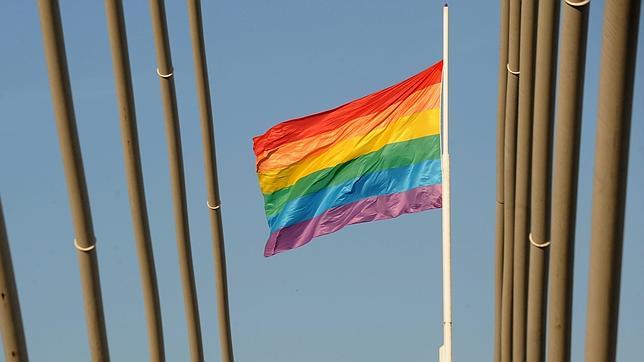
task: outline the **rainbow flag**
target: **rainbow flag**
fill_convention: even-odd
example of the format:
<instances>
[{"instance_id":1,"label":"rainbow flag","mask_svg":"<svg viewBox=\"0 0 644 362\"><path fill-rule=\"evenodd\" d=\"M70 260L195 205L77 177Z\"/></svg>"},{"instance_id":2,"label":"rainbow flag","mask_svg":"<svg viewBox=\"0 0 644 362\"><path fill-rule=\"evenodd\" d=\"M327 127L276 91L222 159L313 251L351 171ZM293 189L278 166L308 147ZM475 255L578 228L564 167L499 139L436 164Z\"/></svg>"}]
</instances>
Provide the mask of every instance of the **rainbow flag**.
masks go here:
<instances>
[{"instance_id":1,"label":"rainbow flag","mask_svg":"<svg viewBox=\"0 0 644 362\"><path fill-rule=\"evenodd\" d=\"M405 213L412 213L441 207L440 114L442 61L403 82L328 111L280 123L253 139L257 172L270 232L264 255L269 256L304 245L315 237L334 232L350 224L393 218Z\"/></svg>"}]
</instances>

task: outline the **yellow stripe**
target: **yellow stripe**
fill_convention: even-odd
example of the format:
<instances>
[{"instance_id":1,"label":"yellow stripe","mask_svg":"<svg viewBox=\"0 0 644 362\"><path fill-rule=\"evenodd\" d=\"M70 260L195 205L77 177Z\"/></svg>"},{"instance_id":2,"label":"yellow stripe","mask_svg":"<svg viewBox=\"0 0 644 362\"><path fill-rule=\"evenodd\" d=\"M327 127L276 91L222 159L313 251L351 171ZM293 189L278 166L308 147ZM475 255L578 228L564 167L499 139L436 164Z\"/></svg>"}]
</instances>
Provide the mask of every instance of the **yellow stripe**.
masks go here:
<instances>
[{"instance_id":1,"label":"yellow stripe","mask_svg":"<svg viewBox=\"0 0 644 362\"><path fill-rule=\"evenodd\" d=\"M298 162L281 169L275 169L258 173L260 188L265 195L294 184L298 179L320 170L328 168L378 150L387 144L401 142L440 133L440 109L433 109L400 118L385 128L377 129L367 134L343 140L327 148L322 148L320 153L312 155Z\"/></svg>"}]
</instances>

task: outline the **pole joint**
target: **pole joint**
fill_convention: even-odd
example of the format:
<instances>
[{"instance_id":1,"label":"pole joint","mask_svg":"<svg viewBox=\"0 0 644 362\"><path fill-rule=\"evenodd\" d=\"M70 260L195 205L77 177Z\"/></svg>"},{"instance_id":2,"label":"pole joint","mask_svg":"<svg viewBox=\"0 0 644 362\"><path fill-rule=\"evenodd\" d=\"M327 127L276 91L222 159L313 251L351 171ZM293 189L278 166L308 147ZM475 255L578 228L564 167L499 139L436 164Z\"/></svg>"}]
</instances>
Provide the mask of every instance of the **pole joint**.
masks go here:
<instances>
[{"instance_id":1,"label":"pole joint","mask_svg":"<svg viewBox=\"0 0 644 362\"><path fill-rule=\"evenodd\" d=\"M510 69L510 67L509 62L506 67L509 73L514 74L512 75L517 75L517 77L520 73L520 71L514 71Z\"/></svg>"},{"instance_id":2,"label":"pole joint","mask_svg":"<svg viewBox=\"0 0 644 362\"><path fill-rule=\"evenodd\" d=\"M544 243L539 243L535 242L533 238L532 233L529 233L529 240L532 245L539 248L544 248L549 246L551 242L550 241L542 242Z\"/></svg>"},{"instance_id":3,"label":"pole joint","mask_svg":"<svg viewBox=\"0 0 644 362\"><path fill-rule=\"evenodd\" d=\"M568 0L564 0L565 3L570 6L575 7L581 7L586 5L590 3L590 0L584 0L575 2L575 1Z\"/></svg>"},{"instance_id":4,"label":"pole joint","mask_svg":"<svg viewBox=\"0 0 644 362\"><path fill-rule=\"evenodd\" d=\"M88 252L96 248L96 241L91 242L91 245L86 247L83 247L79 245L76 238L74 240L74 245L77 250L84 252Z\"/></svg>"},{"instance_id":5,"label":"pole joint","mask_svg":"<svg viewBox=\"0 0 644 362\"><path fill-rule=\"evenodd\" d=\"M167 74L164 74L160 73L159 68L156 68L156 71L157 75L163 78L169 78L173 76L173 71L169 71L171 72Z\"/></svg>"}]
</instances>

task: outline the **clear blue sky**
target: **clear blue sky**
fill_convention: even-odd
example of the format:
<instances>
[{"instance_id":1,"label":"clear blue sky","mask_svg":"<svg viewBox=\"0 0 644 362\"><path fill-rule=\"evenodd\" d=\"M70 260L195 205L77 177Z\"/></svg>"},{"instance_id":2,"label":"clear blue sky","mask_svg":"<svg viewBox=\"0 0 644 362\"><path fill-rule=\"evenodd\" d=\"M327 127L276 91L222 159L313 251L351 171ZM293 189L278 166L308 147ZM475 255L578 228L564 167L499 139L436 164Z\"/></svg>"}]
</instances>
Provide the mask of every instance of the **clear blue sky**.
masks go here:
<instances>
[{"instance_id":1,"label":"clear blue sky","mask_svg":"<svg viewBox=\"0 0 644 362\"><path fill-rule=\"evenodd\" d=\"M283 120L324 110L397 82L440 60L442 1L265 1L203 1L206 42L212 88L229 276L232 328L237 362L435 361L441 340L441 280L440 211L433 211L348 227L299 249L267 259L261 255L268 232L255 173L251 138ZM7 1L0 12L0 167L0 189L12 250L29 352L33 361L87 361L89 357L76 253L46 70L37 9L34 1ZM451 5L451 137L453 177L453 227L454 357L460 361L492 360L494 300L495 141L498 55L498 4L486 1L454 1ZM61 7L75 107L96 234L110 350L113 361L146 361L147 339L125 177L106 21L102 1L62 1ZM168 362L189 360L175 240L163 119L148 3L128 0L125 9L147 199L160 291ZM180 115L193 254L207 361L219 360L213 264L186 1L166 1ZM644 262L643 224L644 204L644 36L640 36L634 101L618 353L620 361L638 361L644 353ZM579 185L579 203L575 266L573 361L583 360L592 182L603 1L591 2Z\"/></svg>"}]
</instances>

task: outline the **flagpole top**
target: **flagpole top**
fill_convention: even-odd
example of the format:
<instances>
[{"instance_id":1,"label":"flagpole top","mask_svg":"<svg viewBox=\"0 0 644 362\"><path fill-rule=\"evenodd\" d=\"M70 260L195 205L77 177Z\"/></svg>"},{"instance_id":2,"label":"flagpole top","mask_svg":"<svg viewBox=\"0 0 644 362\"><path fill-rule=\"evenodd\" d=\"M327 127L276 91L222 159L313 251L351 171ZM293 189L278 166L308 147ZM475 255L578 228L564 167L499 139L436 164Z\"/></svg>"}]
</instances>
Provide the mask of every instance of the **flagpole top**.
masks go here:
<instances>
[{"instance_id":1,"label":"flagpole top","mask_svg":"<svg viewBox=\"0 0 644 362\"><path fill-rule=\"evenodd\" d=\"M444 5L444 7L448 7L448 3L446 2Z\"/></svg>"}]
</instances>

